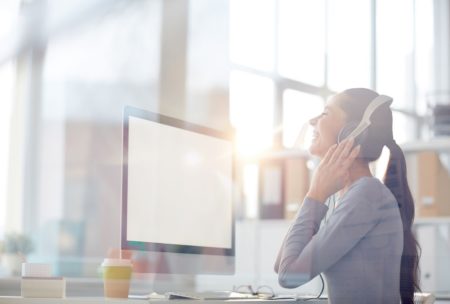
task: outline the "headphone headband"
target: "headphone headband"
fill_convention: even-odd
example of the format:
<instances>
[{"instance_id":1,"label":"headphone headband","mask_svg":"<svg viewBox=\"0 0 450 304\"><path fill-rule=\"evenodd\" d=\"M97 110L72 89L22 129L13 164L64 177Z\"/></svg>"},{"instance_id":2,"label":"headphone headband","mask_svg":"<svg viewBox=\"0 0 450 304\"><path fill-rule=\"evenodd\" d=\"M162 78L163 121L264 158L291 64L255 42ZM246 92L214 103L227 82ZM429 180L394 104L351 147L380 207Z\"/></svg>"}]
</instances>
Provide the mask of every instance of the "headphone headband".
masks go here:
<instances>
[{"instance_id":1,"label":"headphone headband","mask_svg":"<svg viewBox=\"0 0 450 304\"><path fill-rule=\"evenodd\" d=\"M352 131L348 137L352 137L354 138L361 134L362 132L370 126L371 122L370 118L377 108L386 103L387 103L391 104L393 100L392 98L386 95L379 95L374 99L370 102L365 111L360 122L356 128Z\"/></svg>"}]
</instances>

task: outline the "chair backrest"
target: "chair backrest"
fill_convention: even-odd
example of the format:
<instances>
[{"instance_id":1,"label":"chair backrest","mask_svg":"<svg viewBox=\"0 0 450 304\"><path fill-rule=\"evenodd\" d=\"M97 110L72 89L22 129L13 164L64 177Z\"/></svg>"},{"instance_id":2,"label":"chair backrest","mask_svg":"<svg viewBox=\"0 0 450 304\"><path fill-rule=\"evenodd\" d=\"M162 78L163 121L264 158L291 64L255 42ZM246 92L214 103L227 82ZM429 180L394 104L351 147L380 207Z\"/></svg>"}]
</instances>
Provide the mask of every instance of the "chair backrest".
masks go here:
<instances>
[{"instance_id":1,"label":"chair backrest","mask_svg":"<svg viewBox=\"0 0 450 304\"><path fill-rule=\"evenodd\" d=\"M414 293L414 303L417 304L433 304L435 301L435 297L433 294L429 293Z\"/></svg>"}]
</instances>

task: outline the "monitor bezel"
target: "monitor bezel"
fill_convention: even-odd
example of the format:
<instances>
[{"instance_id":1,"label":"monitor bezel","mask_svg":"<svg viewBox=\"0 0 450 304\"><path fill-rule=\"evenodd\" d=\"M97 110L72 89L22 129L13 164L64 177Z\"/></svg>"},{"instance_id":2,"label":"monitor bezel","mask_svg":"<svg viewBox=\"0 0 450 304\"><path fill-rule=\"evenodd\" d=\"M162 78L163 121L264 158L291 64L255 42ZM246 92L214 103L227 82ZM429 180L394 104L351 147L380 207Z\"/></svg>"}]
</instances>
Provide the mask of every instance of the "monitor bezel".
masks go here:
<instances>
[{"instance_id":1,"label":"monitor bezel","mask_svg":"<svg viewBox=\"0 0 450 304\"><path fill-rule=\"evenodd\" d=\"M232 185L234 184L235 176L235 163L233 142L231 134L182 120L130 106L125 106L123 114L123 140L122 144L123 148L122 171L122 201L121 224L121 249L126 250L133 250L155 252L166 252L186 254L204 255L225 256L231 257L235 255L235 211L234 186L231 187L232 209L231 248L208 247L202 246L180 245L135 241L131 241L127 240L127 214L128 192L128 150L129 128L129 121L130 117L134 117L162 124L196 133L213 137L229 141L233 148L232 159Z\"/></svg>"}]
</instances>

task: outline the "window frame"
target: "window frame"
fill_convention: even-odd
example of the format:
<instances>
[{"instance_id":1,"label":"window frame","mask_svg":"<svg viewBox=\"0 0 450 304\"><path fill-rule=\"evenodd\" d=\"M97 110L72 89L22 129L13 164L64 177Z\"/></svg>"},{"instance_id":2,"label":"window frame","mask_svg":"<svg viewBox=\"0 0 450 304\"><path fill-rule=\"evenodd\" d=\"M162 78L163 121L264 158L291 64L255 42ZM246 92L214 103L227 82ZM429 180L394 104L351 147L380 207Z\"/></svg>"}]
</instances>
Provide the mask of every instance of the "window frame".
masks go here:
<instances>
[{"instance_id":1,"label":"window frame","mask_svg":"<svg viewBox=\"0 0 450 304\"><path fill-rule=\"evenodd\" d=\"M328 34L328 28L325 26L325 42L324 75L324 82L322 86L313 85L293 79L285 78L277 72L278 64L278 46L279 18L278 9L280 0L276 0L275 4L274 19L274 57L274 66L272 71L264 71L243 65L230 62L230 70L244 71L272 79L275 85L273 123L274 130L283 123L283 97L284 91L288 89L319 96L324 100L337 93L330 88L328 84L328 75L329 63L327 58L328 44L327 46ZM376 35L377 29L377 0L370 0L370 44L370 89L377 90L377 39ZM420 128L421 118L413 111L417 106L417 97L415 93L415 74L408 82L408 90L412 90L412 104L408 105L408 108L401 108L393 107L392 110L400 115L404 115L409 119L413 119L415 127L412 139L418 139L420 134ZM283 142L283 132L273 132L273 143L272 150L280 150L284 149ZM410 63L412 70L415 71L416 65L414 58L416 45L413 45L413 57ZM325 1L325 23L328 19L327 13L329 6L328 1ZM415 13L415 6L413 3L413 23L416 24ZM413 37L415 36L415 27L414 30Z\"/></svg>"}]
</instances>

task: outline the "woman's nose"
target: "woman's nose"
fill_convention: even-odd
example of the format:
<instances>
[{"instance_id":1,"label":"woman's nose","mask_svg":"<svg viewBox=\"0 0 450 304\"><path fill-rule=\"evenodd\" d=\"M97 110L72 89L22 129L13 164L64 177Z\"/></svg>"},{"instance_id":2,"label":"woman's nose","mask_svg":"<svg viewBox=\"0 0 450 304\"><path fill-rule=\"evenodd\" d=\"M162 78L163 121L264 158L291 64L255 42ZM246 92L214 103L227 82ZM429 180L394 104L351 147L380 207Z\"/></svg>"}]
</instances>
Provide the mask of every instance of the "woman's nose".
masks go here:
<instances>
[{"instance_id":1,"label":"woman's nose","mask_svg":"<svg viewBox=\"0 0 450 304\"><path fill-rule=\"evenodd\" d=\"M310 125L315 126L317 122L318 117L315 117L311 119L310 118L309 123Z\"/></svg>"}]
</instances>

